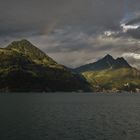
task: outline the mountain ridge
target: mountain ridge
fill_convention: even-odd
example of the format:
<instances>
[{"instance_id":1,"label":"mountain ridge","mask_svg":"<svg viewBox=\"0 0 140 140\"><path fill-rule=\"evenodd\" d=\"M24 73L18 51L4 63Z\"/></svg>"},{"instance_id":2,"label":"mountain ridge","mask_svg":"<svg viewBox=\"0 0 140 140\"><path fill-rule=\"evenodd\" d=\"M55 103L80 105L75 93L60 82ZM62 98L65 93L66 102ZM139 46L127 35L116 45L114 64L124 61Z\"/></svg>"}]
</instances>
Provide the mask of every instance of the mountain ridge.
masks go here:
<instances>
[{"instance_id":1,"label":"mountain ridge","mask_svg":"<svg viewBox=\"0 0 140 140\"><path fill-rule=\"evenodd\" d=\"M53 66L53 64L57 64L53 59L48 56L42 51L35 46L27 40L25 39L18 41L14 41L5 48L11 50L24 54L22 55L24 55L28 56L31 60L32 58L32 61L34 61L39 64L48 64L48 62L52 64Z\"/></svg>"},{"instance_id":2,"label":"mountain ridge","mask_svg":"<svg viewBox=\"0 0 140 140\"><path fill-rule=\"evenodd\" d=\"M66 67L60 64L59 64L39 49L26 40L22 40L20 41L15 41L13 42L5 48L0 49L0 91L17 92L35 92L64 91L88 91L91 89L90 88L83 76L72 72Z\"/></svg>"},{"instance_id":3,"label":"mountain ridge","mask_svg":"<svg viewBox=\"0 0 140 140\"><path fill-rule=\"evenodd\" d=\"M132 91L136 92L139 88L140 90L140 71L135 68L131 67L128 63L123 57L119 57L115 59L110 55L109 54L105 56L97 61L96 62L81 66L75 70L76 72L81 73L90 84L93 89L93 90L98 91L105 91L105 92L109 91L113 92L122 91Z\"/></svg>"},{"instance_id":4,"label":"mountain ridge","mask_svg":"<svg viewBox=\"0 0 140 140\"><path fill-rule=\"evenodd\" d=\"M87 71L96 71L108 69L112 69L125 68L132 68L128 63L123 57L119 57L115 59L110 55L108 53L107 55L100 59L95 62L80 66L80 67L74 69L74 71L79 72L77 73L81 73Z\"/></svg>"},{"instance_id":5,"label":"mountain ridge","mask_svg":"<svg viewBox=\"0 0 140 140\"><path fill-rule=\"evenodd\" d=\"M54 92L63 91L67 92L100 91L115 91L122 90L131 91L136 91L136 89L140 89L140 72L135 68L131 67L128 63L123 57L119 57L115 59L109 54L105 56L96 62L81 66L79 71L74 70L66 67L66 66L59 64L46 54L31 43L27 40L23 40L19 41L15 41L10 44L5 48L0 48L0 91L9 92Z\"/></svg>"}]
</instances>

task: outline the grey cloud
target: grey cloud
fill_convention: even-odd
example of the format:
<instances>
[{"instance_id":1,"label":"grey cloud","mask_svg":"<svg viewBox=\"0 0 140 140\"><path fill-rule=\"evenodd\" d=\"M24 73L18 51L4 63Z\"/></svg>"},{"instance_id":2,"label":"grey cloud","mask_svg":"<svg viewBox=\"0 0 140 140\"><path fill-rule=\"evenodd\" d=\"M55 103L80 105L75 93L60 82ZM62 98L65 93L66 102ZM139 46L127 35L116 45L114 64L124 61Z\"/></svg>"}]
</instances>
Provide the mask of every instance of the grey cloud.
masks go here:
<instances>
[{"instance_id":1,"label":"grey cloud","mask_svg":"<svg viewBox=\"0 0 140 140\"><path fill-rule=\"evenodd\" d=\"M9 34L9 33L26 31L33 30L43 30L43 29L48 27L53 22L57 22L57 26L61 26L70 25L78 26L82 24L84 26L88 25L93 26L102 26L106 28L116 28L122 15L123 7L122 0L116 0L118 1L110 0L103 1L101 0L57 0L59 1L53 0L30 0L26 1L20 0L0 0L0 27L1 35L5 30L5 34Z\"/></svg>"},{"instance_id":2,"label":"grey cloud","mask_svg":"<svg viewBox=\"0 0 140 140\"><path fill-rule=\"evenodd\" d=\"M41 49L60 63L64 64L71 67L75 67L98 59L108 53L112 54L114 57L121 56L125 52L138 52L140 47L138 38L140 37L139 30L132 30L125 33L121 30L120 23L123 19L130 18L131 13L139 13L139 8L137 7L139 0L133 0L135 1L128 0L129 4L125 7L125 0L27 0L0 0L0 45L2 46L6 45L11 41L18 39L24 38L28 39ZM105 34L105 31L111 31L113 34ZM138 62L131 61L127 58L132 64L138 64Z\"/></svg>"},{"instance_id":3,"label":"grey cloud","mask_svg":"<svg viewBox=\"0 0 140 140\"><path fill-rule=\"evenodd\" d=\"M140 42L136 39L131 38L133 37L123 36L105 36L104 32L96 34L89 34L86 32L79 30L81 31L72 30L72 28L67 28L65 29L57 30L57 31L46 36L45 35L33 37L30 38L31 41L38 46L57 61L66 65L70 67L74 67L79 66L86 63L95 61L100 58L109 53L115 57L120 57L122 56L124 52L140 52Z\"/></svg>"},{"instance_id":4,"label":"grey cloud","mask_svg":"<svg viewBox=\"0 0 140 140\"><path fill-rule=\"evenodd\" d=\"M132 57L128 57L126 58L127 60L131 65L132 66L136 68L140 69L140 60L136 59Z\"/></svg>"}]
</instances>

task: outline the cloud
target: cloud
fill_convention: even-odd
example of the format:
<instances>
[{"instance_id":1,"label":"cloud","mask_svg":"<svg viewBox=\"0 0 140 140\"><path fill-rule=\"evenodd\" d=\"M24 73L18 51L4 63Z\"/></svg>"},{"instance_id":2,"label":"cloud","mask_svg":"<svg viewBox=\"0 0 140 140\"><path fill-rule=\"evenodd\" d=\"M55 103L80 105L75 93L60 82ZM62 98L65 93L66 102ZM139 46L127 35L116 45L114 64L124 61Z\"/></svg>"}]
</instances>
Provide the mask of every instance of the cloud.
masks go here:
<instances>
[{"instance_id":1,"label":"cloud","mask_svg":"<svg viewBox=\"0 0 140 140\"><path fill-rule=\"evenodd\" d=\"M129 25L121 24L122 29L123 27L123 32L127 32L129 30L134 30L138 29L140 25Z\"/></svg>"},{"instance_id":2,"label":"cloud","mask_svg":"<svg viewBox=\"0 0 140 140\"><path fill-rule=\"evenodd\" d=\"M57 23L56 24L54 28L66 26L70 25L71 26L86 26L85 28L90 26L92 28L93 26L97 26L105 28L118 28L120 17L121 19L123 9L122 2L122 0L112 1L114 0L106 0L105 2L100 0L99 1L95 0L58 0L60 1L52 0L30 0L26 1L20 0L7 0L0 0L0 32L1 36L4 35L8 35L13 34L18 32L22 35L22 32L31 31L37 32L45 30L49 28L50 28L50 24L54 24L53 22Z\"/></svg>"},{"instance_id":3,"label":"cloud","mask_svg":"<svg viewBox=\"0 0 140 140\"><path fill-rule=\"evenodd\" d=\"M128 57L133 58L139 60L140 60L140 54L132 53L125 53L121 56L126 57L127 57L130 58Z\"/></svg>"},{"instance_id":4,"label":"cloud","mask_svg":"<svg viewBox=\"0 0 140 140\"><path fill-rule=\"evenodd\" d=\"M130 10L125 12L124 0L118 0L116 1L112 0L71 0L27 0L29 1L18 0L0 0L0 45L5 46L12 41L23 38L29 39L30 41L57 61L70 67L76 67L96 60L109 53L115 57L121 56L125 53L139 53L140 43L139 39L140 37L140 29L135 25L126 25L120 26L123 20L129 17L134 13L137 18L139 15L139 9L137 8L139 0L129 1L127 10ZM140 68L138 59L128 57L124 56L131 64L136 65Z\"/></svg>"},{"instance_id":5,"label":"cloud","mask_svg":"<svg viewBox=\"0 0 140 140\"><path fill-rule=\"evenodd\" d=\"M84 30L78 29L71 26L68 26L68 27L57 29L47 35L43 34L35 36L30 37L29 40L35 44L36 46L40 46L40 50L41 49L46 52L49 56L53 57L57 62L61 63L70 67L75 67L91 62L93 62L99 59L105 55L109 53L115 57L119 57L123 55L125 53L129 53L131 49L132 54L133 53L140 52L140 41L129 36L121 35L123 34L119 31L115 31L109 30L105 31L93 32L88 32ZM132 63L129 58L125 56L126 59L132 64Z\"/></svg>"}]
</instances>

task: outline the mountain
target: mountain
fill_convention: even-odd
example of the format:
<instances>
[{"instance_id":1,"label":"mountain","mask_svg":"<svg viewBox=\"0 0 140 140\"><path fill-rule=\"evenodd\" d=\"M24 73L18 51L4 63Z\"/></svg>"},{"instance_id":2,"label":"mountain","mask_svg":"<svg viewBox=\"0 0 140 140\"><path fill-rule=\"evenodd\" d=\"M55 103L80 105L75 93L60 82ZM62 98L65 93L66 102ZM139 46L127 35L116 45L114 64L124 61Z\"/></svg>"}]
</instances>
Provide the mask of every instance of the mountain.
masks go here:
<instances>
[{"instance_id":1,"label":"mountain","mask_svg":"<svg viewBox=\"0 0 140 140\"><path fill-rule=\"evenodd\" d=\"M140 89L140 71L139 71L135 68L131 67L125 59L121 57L121 58L114 59L111 55L106 55L105 57L101 59L96 62L82 66L76 69L77 72L81 73L90 84L94 91L117 91L123 90L128 91L135 91L138 89Z\"/></svg>"},{"instance_id":2,"label":"mountain","mask_svg":"<svg viewBox=\"0 0 140 140\"><path fill-rule=\"evenodd\" d=\"M80 73L88 71L96 71L110 69L126 68L131 68L131 67L124 58L121 57L121 58L114 59L111 55L107 54L109 55L107 55L103 58L101 59L96 62L84 65L79 67L73 70Z\"/></svg>"},{"instance_id":3,"label":"mountain","mask_svg":"<svg viewBox=\"0 0 140 140\"><path fill-rule=\"evenodd\" d=\"M59 64L43 52L28 41L26 40L22 40L20 41L15 41L13 42L5 48L1 48L0 51L0 91L19 92L30 92L41 92L46 91L44 92L55 91L89 91L90 89L88 84L85 79L81 75L71 72L68 68L64 66Z\"/></svg>"},{"instance_id":4,"label":"mountain","mask_svg":"<svg viewBox=\"0 0 140 140\"><path fill-rule=\"evenodd\" d=\"M128 91L132 91L136 92L138 88L139 90L140 88L140 71L134 68L118 68L120 69L116 69L108 70L110 69L99 71L91 71L83 72L82 74L87 80L90 84L92 88L96 91Z\"/></svg>"},{"instance_id":5,"label":"mountain","mask_svg":"<svg viewBox=\"0 0 140 140\"><path fill-rule=\"evenodd\" d=\"M41 64L50 66L57 65L57 64L53 59L48 56L43 52L32 44L27 40L23 40L19 41L15 41L11 43L11 44L6 47L7 50L11 50L18 53L22 54L32 61L33 62L35 62L37 64Z\"/></svg>"},{"instance_id":6,"label":"mountain","mask_svg":"<svg viewBox=\"0 0 140 140\"><path fill-rule=\"evenodd\" d=\"M120 58L114 59L111 55L107 55L101 59L96 62L82 66L74 70L71 69L59 64L50 57L27 40L23 40L19 41L15 41L10 44L4 48L0 48L0 91L14 92L49 92L66 91L70 92L75 91L111 91L116 91L120 90L135 91L140 88L140 72L136 69L130 66L124 58Z\"/></svg>"}]
</instances>

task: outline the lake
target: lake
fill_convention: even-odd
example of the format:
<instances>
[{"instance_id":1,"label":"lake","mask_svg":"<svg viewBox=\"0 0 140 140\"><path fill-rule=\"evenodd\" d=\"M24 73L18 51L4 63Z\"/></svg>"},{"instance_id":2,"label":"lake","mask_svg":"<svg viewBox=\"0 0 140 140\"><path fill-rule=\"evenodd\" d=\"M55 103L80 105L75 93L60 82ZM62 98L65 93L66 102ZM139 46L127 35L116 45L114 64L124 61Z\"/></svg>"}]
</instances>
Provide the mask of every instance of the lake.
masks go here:
<instances>
[{"instance_id":1,"label":"lake","mask_svg":"<svg viewBox=\"0 0 140 140\"><path fill-rule=\"evenodd\" d=\"M50 94L24 93L13 93L9 94L1 93L0 96L0 140L140 140L140 94L130 94L126 93L122 94L106 94L84 93L54 93Z\"/></svg>"}]
</instances>

